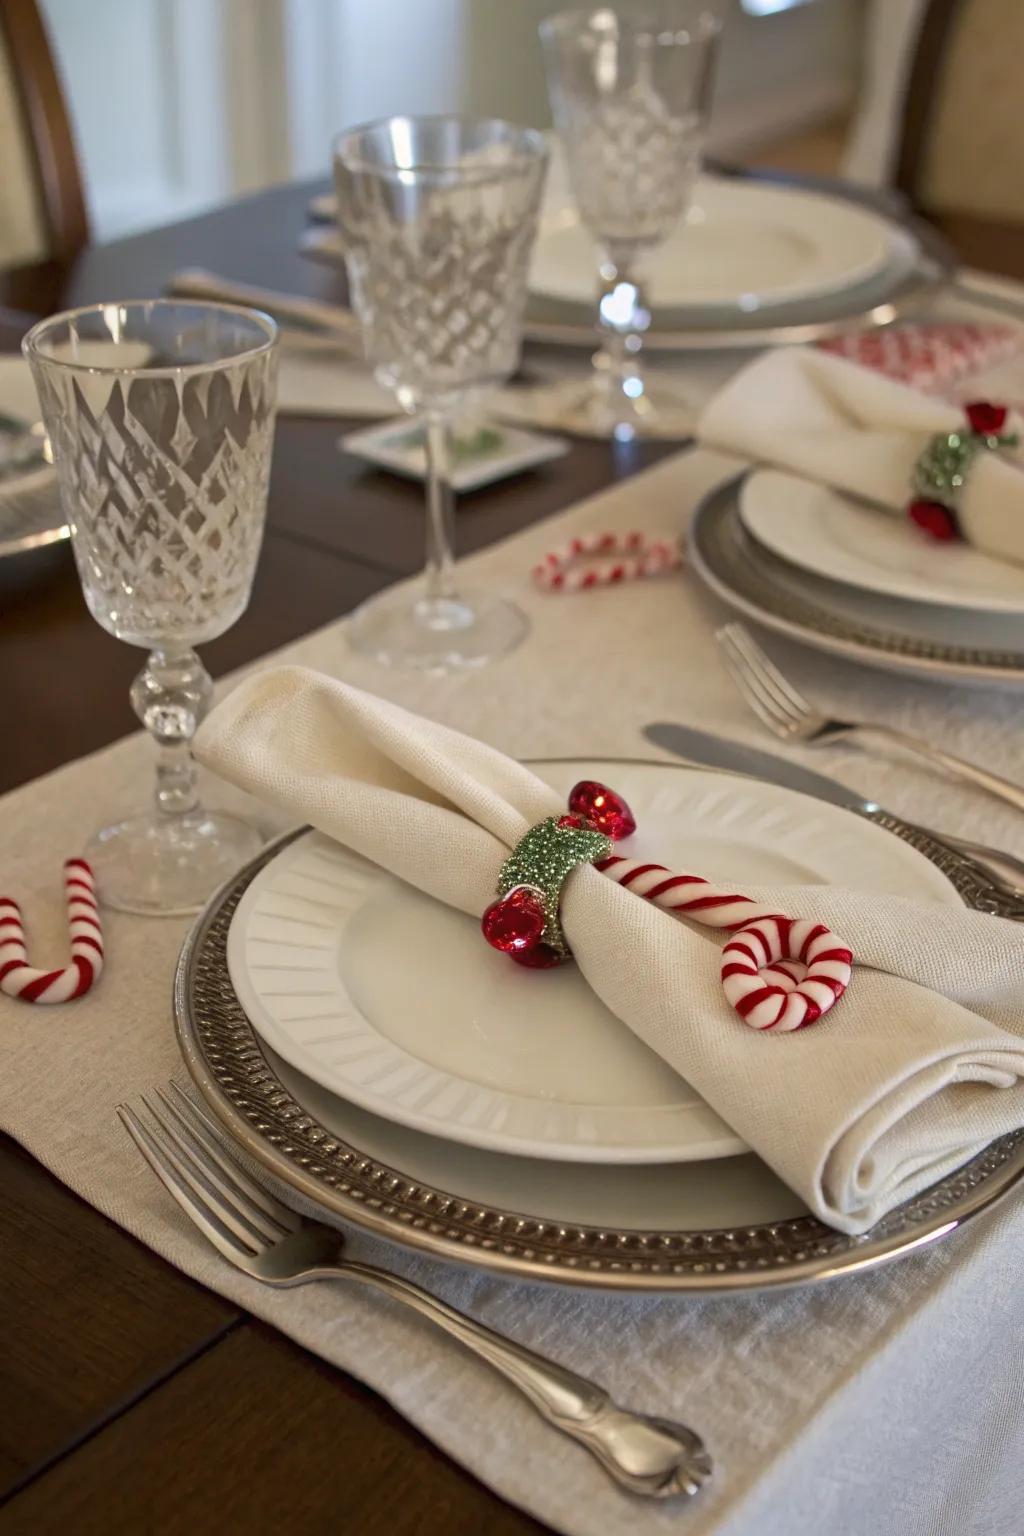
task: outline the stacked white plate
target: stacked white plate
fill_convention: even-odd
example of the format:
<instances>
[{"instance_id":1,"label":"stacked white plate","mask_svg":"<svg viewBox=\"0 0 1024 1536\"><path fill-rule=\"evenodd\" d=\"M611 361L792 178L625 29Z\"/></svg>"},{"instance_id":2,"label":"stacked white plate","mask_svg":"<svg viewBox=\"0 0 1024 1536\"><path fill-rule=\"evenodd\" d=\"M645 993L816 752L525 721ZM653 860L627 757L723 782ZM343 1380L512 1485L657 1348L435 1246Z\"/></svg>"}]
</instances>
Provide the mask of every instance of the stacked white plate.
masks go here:
<instances>
[{"instance_id":1,"label":"stacked white plate","mask_svg":"<svg viewBox=\"0 0 1024 1536\"><path fill-rule=\"evenodd\" d=\"M736 493L736 513L752 552L762 565L764 605L748 594L743 601L745 611L770 627L801 630L799 637L833 651L846 649L860 660L870 659L852 637L859 632L889 638L890 645L875 656L877 664L958 681L1024 683L1024 568L982 554L964 543L936 543L905 519L800 477L772 470L756 470L742 481ZM800 615L813 616L815 609L825 620L817 626Z\"/></svg>"},{"instance_id":2,"label":"stacked white plate","mask_svg":"<svg viewBox=\"0 0 1024 1536\"><path fill-rule=\"evenodd\" d=\"M867 1262L876 1249L822 1229L695 1091L605 1009L572 966L542 973L522 969L484 945L477 921L436 902L316 833L307 832L243 875L200 922L178 970L178 1021L186 1059L212 1106L254 1157L326 1211L443 1255L469 1257L515 1273L597 1283L697 1289L811 1278ZM733 883L857 883L913 898L952 904L961 899L946 872L915 846L868 820L792 791L725 774L656 763L586 761L536 765L561 794L582 776L610 782L630 802L641 826L629 849ZM875 1256L887 1256L922 1240L921 1217L890 1223ZM615 1262L616 1245L639 1256L632 1266ZM659 1259L681 1245L685 1254L675 1267ZM718 1246L724 1257L711 1266L702 1257Z\"/></svg>"}]
</instances>

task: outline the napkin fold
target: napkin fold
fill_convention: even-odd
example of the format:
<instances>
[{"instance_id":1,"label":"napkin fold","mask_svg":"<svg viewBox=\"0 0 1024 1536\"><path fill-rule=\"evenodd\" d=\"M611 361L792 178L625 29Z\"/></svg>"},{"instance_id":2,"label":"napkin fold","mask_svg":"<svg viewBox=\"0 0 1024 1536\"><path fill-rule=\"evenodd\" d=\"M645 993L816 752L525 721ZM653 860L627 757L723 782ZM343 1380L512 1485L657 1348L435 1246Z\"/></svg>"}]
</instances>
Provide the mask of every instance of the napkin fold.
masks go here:
<instances>
[{"instance_id":1,"label":"napkin fold","mask_svg":"<svg viewBox=\"0 0 1024 1536\"><path fill-rule=\"evenodd\" d=\"M680 1073L820 1218L846 1233L862 1233L893 1207L965 1162L996 1136L1024 1123L1024 932L1015 924L961 908L817 886L747 890L795 916L818 917L852 944L858 962L848 993L818 1025L780 1038L744 1026L722 997L718 952L722 937L650 905L588 865L574 870L563 890L562 921L582 974L614 1014ZM194 744L197 758L220 775L475 919L493 897L500 863L533 823L565 807L557 794L526 767L474 739L307 669L283 668L261 672L241 684L205 721ZM495 952L495 967L511 963Z\"/></svg>"},{"instance_id":2,"label":"napkin fold","mask_svg":"<svg viewBox=\"0 0 1024 1536\"><path fill-rule=\"evenodd\" d=\"M803 348L769 351L735 375L704 409L698 424L698 435L704 443L782 468L854 494L902 516L911 497L915 464L932 436L964 426L963 409L837 356ZM958 509L961 528L968 543L997 558L1024 564L1024 444L1017 449L978 453L969 471ZM1012 412L1005 430L1024 434L1024 420Z\"/></svg>"}]
</instances>

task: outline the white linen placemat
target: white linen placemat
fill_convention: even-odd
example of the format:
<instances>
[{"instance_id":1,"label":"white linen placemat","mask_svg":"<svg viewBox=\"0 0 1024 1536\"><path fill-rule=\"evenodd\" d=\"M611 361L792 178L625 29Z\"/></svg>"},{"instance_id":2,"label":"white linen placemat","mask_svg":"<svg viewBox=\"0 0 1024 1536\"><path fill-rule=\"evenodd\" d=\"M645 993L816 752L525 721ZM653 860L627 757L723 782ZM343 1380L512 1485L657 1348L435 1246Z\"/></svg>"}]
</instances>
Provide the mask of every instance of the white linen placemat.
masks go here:
<instances>
[{"instance_id":1,"label":"white linen placemat","mask_svg":"<svg viewBox=\"0 0 1024 1536\"><path fill-rule=\"evenodd\" d=\"M171 1025L169 982L186 923L107 915L109 965L96 991L69 1009L32 1009L0 997L0 1124L69 1186L182 1269L376 1388L434 1440L501 1494L571 1536L650 1536L680 1529L690 1536L986 1536L1015 1530L1021 1499L1019 1337L1024 1317L1019 1271L1024 1215L1017 1199L944 1244L875 1274L784 1294L702 1300L608 1297L526 1285L422 1261L359 1239L353 1246L402 1270L478 1317L605 1383L624 1403L691 1422L705 1435L717 1463L716 1477L693 1504L648 1505L618 1492L583 1451L553 1435L510 1390L419 1320L341 1284L277 1294L246 1280L212 1254L141 1163L115 1120L114 1104L181 1072ZM760 739L727 678L711 637L717 610L688 577L564 597L532 591L525 574L540 554L572 532L619 527L673 535L703 492L739 465L703 451L683 455L466 563L474 583L512 591L529 612L534 629L525 648L476 676L430 679L384 674L348 651L342 626L331 626L280 653L279 658L331 672L489 740L513 755L655 755L638 733L647 720L679 718L751 742ZM15 791L0 803L4 888L23 900L35 952L60 954L64 940L58 864L99 821L143 798L150 769L146 743L136 737ZM1018 697L909 682L772 644L797 682L830 708L872 713L1024 779ZM807 759L916 818L1024 852L1021 817L918 766L839 748ZM206 785L214 803L237 801L224 786Z\"/></svg>"}]
</instances>

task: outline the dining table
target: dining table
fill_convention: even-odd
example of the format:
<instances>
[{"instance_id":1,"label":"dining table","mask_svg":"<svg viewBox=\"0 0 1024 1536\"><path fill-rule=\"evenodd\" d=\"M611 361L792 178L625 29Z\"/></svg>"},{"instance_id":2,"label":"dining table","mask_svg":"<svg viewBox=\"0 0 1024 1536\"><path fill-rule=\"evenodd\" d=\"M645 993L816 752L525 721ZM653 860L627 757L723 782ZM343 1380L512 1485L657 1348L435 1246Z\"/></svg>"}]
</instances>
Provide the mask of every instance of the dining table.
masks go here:
<instances>
[{"instance_id":1,"label":"dining table","mask_svg":"<svg viewBox=\"0 0 1024 1536\"><path fill-rule=\"evenodd\" d=\"M0 1140L0 1511L0 1530L253 1531L277 1528L275 1511L295 1529L401 1533L521 1533L542 1527L501 1501L429 1443L379 1397L190 1281L69 1192L7 1137ZM249 610L229 632L203 649L212 674L218 677L334 619L423 563L422 491L339 451L337 437L362 419L283 417L277 428L264 547ZM127 695L138 657L97 625L86 609L69 546L63 544L16 557L13 567L0 573L1 701L8 725L0 758L0 790L5 791L109 743L135 728ZM325 299L336 296L337 278L297 254L309 200L321 186L298 183L258 194L169 227L88 249L67 272L45 266L19 275L6 291L18 309L0 314L1 347L15 351L34 314L90 302L159 295L182 266L201 266L233 279ZM459 553L475 551L655 462L678 446L667 442L623 444L581 439L541 473L506 481L460 499Z\"/></svg>"},{"instance_id":2,"label":"dining table","mask_svg":"<svg viewBox=\"0 0 1024 1536\"><path fill-rule=\"evenodd\" d=\"M71 1192L10 1138L0 1137L0 1532L179 1532L346 1531L393 1536L512 1536L548 1528L504 1501L428 1440L380 1396L170 1265ZM330 622L423 564L422 488L374 469L339 449L338 436L365 418L288 414L277 423L264 547L249 609L233 628L202 651L216 679ZM12 790L135 730L127 692L139 658L103 630L86 610L69 546L64 543L19 556L0 570L0 712L7 722L0 754L0 791ZM59 307L161 294L179 269L199 266L235 280L325 300L338 298L338 275L299 254L310 199L322 186L303 182L262 192L171 226L88 248L68 270L46 265L13 275L3 289L0 347L15 351L31 319ZM535 471L459 498L459 555L476 553L678 452L680 442L619 442L577 438L564 456ZM76 1028L71 1010L51 1027Z\"/></svg>"}]
</instances>

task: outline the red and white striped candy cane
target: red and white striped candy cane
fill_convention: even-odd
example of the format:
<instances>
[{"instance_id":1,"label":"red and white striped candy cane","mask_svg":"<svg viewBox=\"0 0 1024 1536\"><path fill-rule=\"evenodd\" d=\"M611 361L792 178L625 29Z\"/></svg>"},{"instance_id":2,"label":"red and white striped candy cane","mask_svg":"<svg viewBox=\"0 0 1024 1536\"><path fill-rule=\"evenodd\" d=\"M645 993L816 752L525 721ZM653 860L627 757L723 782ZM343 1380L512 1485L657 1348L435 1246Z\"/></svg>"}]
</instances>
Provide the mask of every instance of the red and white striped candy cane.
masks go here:
<instances>
[{"instance_id":1,"label":"red and white striped candy cane","mask_svg":"<svg viewBox=\"0 0 1024 1536\"><path fill-rule=\"evenodd\" d=\"M793 919L728 888L718 888L698 875L674 873L662 865L613 855L595 865L612 879L664 909L684 914L707 926L727 930L732 936L722 950L721 977L726 998L747 1025L759 1030L792 1031L810 1025L826 1013L842 995L851 979L853 955L849 947L823 924L810 919Z\"/></svg>"},{"instance_id":2,"label":"red and white striped candy cane","mask_svg":"<svg viewBox=\"0 0 1024 1536\"><path fill-rule=\"evenodd\" d=\"M60 1003L78 998L88 991L101 973L104 956L101 926L95 892L95 880L90 866L82 858L70 858L64 864L64 879L71 954L71 963L60 969L41 969L29 965L19 904L9 897L0 897L0 992L23 1001L44 1004Z\"/></svg>"},{"instance_id":3,"label":"red and white striped candy cane","mask_svg":"<svg viewBox=\"0 0 1024 1536\"><path fill-rule=\"evenodd\" d=\"M659 574L679 566L683 561L678 545L666 540L650 539L638 530L624 534L608 533L573 538L563 547L548 554L532 571L535 584L547 589L562 591L579 591Z\"/></svg>"}]
</instances>

